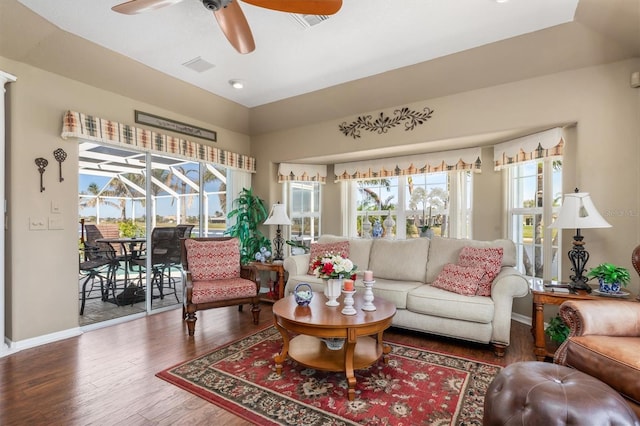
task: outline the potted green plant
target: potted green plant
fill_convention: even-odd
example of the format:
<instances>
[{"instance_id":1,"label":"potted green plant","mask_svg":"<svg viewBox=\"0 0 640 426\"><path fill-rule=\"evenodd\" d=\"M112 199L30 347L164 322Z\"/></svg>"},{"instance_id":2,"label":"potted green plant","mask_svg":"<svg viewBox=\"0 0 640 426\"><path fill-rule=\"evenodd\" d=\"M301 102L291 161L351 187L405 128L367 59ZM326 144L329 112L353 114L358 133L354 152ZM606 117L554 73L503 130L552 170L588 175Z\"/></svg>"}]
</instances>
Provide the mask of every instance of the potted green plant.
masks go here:
<instances>
[{"instance_id":1,"label":"potted green plant","mask_svg":"<svg viewBox=\"0 0 640 426\"><path fill-rule=\"evenodd\" d=\"M609 263L602 263L589 271L587 276L591 278L597 278L599 282L599 291L603 293L619 293L622 285L626 287L630 280L630 274L628 269Z\"/></svg>"},{"instance_id":2,"label":"potted green plant","mask_svg":"<svg viewBox=\"0 0 640 426\"><path fill-rule=\"evenodd\" d=\"M264 201L254 194L251 189L243 188L238 197L232 201L234 209L228 213L227 218L231 219L235 218L235 223L225 231L225 234L239 239L240 247L241 263L246 264L254 260L255 254L260 252L263 247L270 252L271 246L270 240L264 236L258 227L265 221L268 216L268 212L265 206Z\"/></svg>"},{"instance_id":3,"label":"potted green plant","mask_svg":"<svg viewBox=\"0 0 640 426\"><path fill-rule=\"evenodd\" d=\"M549 325L545 330L545 334L547 334L553 342L560 344L565 341L569 334L570 329L558 314L549 321Z\"/></svg>"}]
</instances>

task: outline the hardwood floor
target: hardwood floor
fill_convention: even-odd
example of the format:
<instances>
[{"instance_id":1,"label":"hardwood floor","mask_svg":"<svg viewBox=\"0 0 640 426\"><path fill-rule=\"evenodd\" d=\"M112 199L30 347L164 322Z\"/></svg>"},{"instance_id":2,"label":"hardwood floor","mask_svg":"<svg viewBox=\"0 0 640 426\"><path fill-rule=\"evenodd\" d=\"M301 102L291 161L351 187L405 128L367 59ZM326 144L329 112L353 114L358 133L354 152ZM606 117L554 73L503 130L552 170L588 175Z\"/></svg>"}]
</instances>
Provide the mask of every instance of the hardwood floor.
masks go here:
<instances>
[{"instance_id":1,"label":"hardwood floor","mask_svg":"<svg viewBox=\"0 0 640 426\"><path fill-rule=\"evenodd\" d=\"M272 323L271 305L263 303L259 326L252 325L250 309L239 312L236 307L214 309L198 313L195 337L188 338L186 326L180 319L181 310L170 311L121 324L88 332L80 336L26 350L0 358L0 425L176 425L185 424L248 425L249 423L212 404L155 377L155 373L253 332L262 326ZM416 345L506 365L519 361L535 360L532 337L528 326L513 321L510 346L504 358L495 357L489 346L472 344L392 328L385 333L385 337L396 342Z\"/></svg>"}]
</instances>

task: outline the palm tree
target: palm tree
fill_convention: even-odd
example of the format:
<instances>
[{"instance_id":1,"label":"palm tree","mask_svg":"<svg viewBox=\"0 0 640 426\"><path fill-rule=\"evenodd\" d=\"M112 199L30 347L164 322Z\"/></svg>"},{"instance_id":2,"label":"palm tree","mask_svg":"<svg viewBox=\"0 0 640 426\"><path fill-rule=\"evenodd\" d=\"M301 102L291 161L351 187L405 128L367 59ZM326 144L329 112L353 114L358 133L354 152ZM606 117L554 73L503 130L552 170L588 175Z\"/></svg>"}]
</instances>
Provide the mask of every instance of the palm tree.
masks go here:
<instances>
[{"instance_id":1,"label":"palm tree","mask_svg":"<svg viewBox=\"0 0 640 426\"><path fill-rule=\"evenodd\" d=\"M372 188L375 187L385 187L388 193L391 189L391 181L388 179L376 179L372 180L358 181L359 191L365 194L365 199L362 201L360 210L371 210L372 206L378 207L378 210L389 210L395 207L391 202L395 196L392 195L383 200L381 198Z\"/></svg>"},{"instance_id":2,"label":"palm tree","mask_svg":"<svg viewBox=\"0 0 640 426\"><path fill-rule=\"evenodd\" d=\"M107 206L117 208L118 204L107 199L102 198L105 194L104 190L101 190L98 185L94 181L87 186L87 190L80 192L81 197L80 197L82 201L79 202L79 208L97 208L101 203Z\"/></svg>"}]
</instances>

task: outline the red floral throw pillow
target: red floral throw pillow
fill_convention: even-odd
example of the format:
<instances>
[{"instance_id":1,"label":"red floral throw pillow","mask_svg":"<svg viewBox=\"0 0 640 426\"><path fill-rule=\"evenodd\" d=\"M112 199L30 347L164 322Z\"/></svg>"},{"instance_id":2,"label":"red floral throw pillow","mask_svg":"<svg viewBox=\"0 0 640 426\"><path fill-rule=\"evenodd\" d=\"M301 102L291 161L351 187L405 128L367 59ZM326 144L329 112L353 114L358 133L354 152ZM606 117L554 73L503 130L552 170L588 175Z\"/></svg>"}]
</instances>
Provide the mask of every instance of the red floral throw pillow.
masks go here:
<instances>
[{"instance_id":1,"label":"red floral throw pillow","mask_svg":"<svg viewBox=\"0 0 640 426\"><path fill-rule=\"evenodd\" d=\"M480 280L485 274L484 268L476 267L462 266L454 264L446 264L432 285L434 287L460 294L469 296L476 294Z\"/></svg>"},{"instance_id":2,"label":"red floral throw pillow","mask_svg":"<svg viewBox=\"0 0 640 426\"><path fill-rule=\"evenodd\" d=\"M212 280L227 279L240 277L240 258L239 243L238 239L235 238L224 241L199 241L191 239L186 239L185 244L187 251L187 260L193 281Z\"/></svg>"},{"instance_id":3,"label":"red floral throw pillow","mask_svg":"<svg viewBox=\"0 0 640 426\"><path fill-rule=\"evenodd\" d=\"M486 273L480 282L477 293L475 294L482 296L491 296L491 285L501 269L503 254L503 248L484 248L464 247L459 254L458 264L462 266L471 266L483 268Z\"/></svg>"},{"instance_id":4,"label":"red floral throw pillow","mask_svg":"<svg viewBox=\"0 0 640 426\"><path fill-rule=\"evenodd\" d=\"M340 254L344 259L349 257L349 241L340 241L342 242L322 243L312 243L310 247L310 262L307 274L312 275L314 274L312 266L313 261L319 256L329 253Z\"/></svg>"}]
</instances>

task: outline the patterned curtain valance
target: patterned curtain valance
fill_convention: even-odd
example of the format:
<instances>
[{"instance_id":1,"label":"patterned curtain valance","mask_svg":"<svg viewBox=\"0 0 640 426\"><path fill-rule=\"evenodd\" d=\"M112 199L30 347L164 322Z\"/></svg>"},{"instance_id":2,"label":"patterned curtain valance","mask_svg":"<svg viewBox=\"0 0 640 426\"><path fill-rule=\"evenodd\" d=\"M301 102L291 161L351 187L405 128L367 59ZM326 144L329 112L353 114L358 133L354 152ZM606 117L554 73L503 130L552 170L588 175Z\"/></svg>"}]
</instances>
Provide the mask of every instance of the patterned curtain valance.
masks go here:
<instances>
[{"instance_id":1,"label":"patterned curtain valance","mask_svg":"<svg viewBox=\"0 0 640 426\"><path fill-rule=\"evenodd\" d=\"M495 170L500 170L509 166L528 161L554 157L561 157L563 153L564 144L562 128L554 128L549 130L505 142L494 146L494 166Z\"/></svg>"},{"instance_id":2,"label":"patterned curtain valance","mask_svg":"<svg viewBox=\"0 0 640 426\"><path fill-rule=\"evenodd\" d=\"M326 183L327 169L327 165L294 164L287 163L280 163L278 173L278 182L281 183L291 181L302 181Z\"/></svg>"},{"instance_id":3,"label":"patterned curtain valance","mask_svg":"<svg viewBox=\"0 0 640 426\"><path fill-rule=\"evenodd\" d=\"M336 181L384 177L416 174L466 170L481 172L481 148L473 148L415 155L402 157L397 157L336 164L334 170L336 177Z\"/></svg>"},{"instance_id":4,"label":"patterned curtain valance","mask_svg":"<svg viewBox=\"0 0 640 426\"><path fill-rule=\"evenodd\" d=\"M198 160L213 163L254 173L256 168L256 160L252 157L235 153L199 143L112 121L68 110L63 116L63 128L61 137L65 139L71 137L117 145L123 147L133 147L139 150L163 153L182 157L192 160Z\"/></svg>"}]
</instances>

